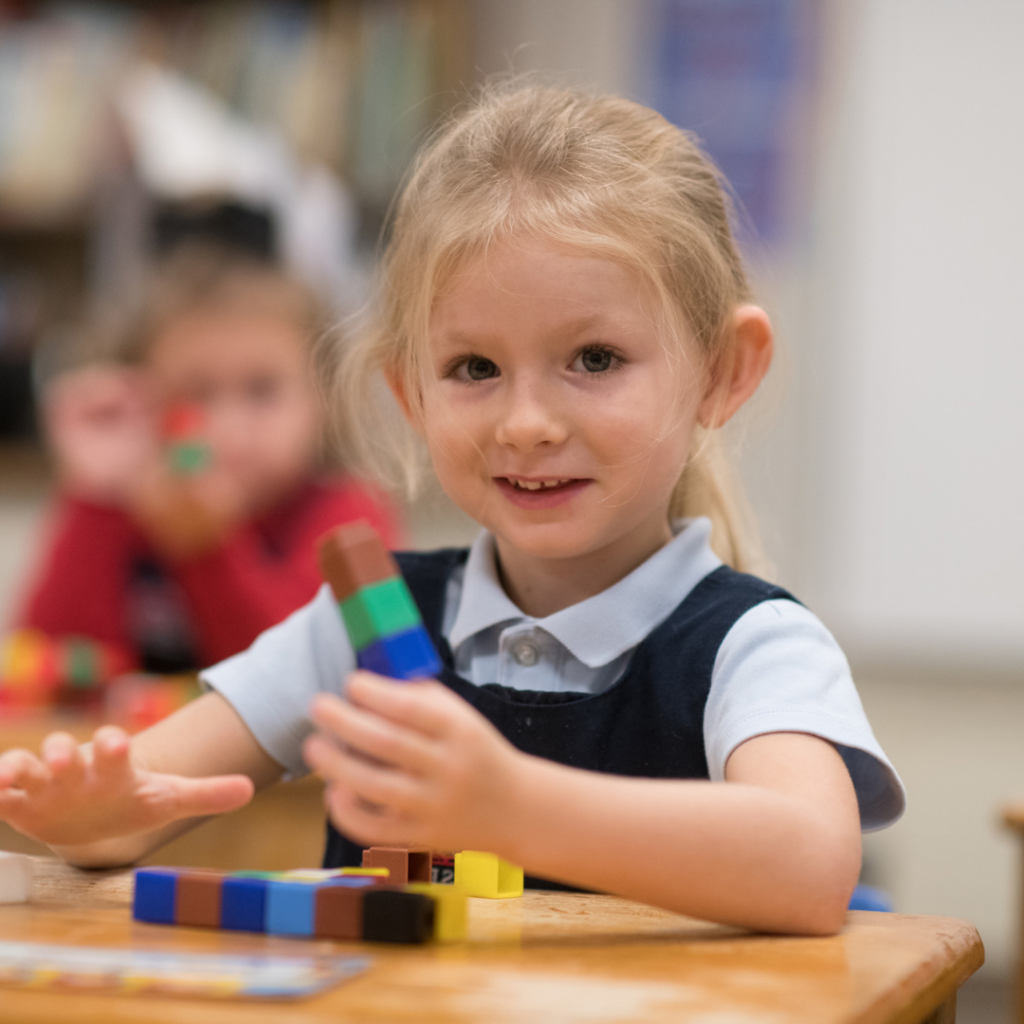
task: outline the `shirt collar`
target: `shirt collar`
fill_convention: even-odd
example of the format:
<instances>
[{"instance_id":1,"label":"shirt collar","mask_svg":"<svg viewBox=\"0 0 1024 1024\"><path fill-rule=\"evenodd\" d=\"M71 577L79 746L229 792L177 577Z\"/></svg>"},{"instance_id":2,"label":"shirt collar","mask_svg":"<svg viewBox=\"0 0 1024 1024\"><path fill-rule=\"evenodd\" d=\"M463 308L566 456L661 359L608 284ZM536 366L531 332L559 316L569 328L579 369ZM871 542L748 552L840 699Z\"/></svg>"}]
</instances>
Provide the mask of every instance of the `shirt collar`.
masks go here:
<instances>
[{"instance_id":1,"label":"shirt collar","mask_svg":"<svg viewBox=\"0 0 1024 1024\"><path fill-rule=\"evenodd\" d=\"M453 650L479 632L501 625L531 624L544 630L565 646L581 662L592 669L605 665L637 645L674 610L704 576L722 564L710 547L711 522L702 516L673 523L674 538L623 579L601 593L539 620L525 615L505 594L498 576L493 535L484 530L472 545L463 576L458 610L447 637Z\"/></svg>"}]
</instances>

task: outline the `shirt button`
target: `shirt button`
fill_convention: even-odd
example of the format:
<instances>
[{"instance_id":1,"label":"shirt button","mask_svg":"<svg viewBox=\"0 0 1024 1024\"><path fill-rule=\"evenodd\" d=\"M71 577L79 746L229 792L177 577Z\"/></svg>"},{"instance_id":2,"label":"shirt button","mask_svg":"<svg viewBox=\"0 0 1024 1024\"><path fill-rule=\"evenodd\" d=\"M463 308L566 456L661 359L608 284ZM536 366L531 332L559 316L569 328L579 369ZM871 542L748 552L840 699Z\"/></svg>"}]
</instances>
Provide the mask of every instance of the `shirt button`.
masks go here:
<instances>
[{"instance_id":1,"label":"shirt button","mask_svg":"<svg viewBox=\"0 0 1024 1024\"><path fill-rule=\"evenodd\" d=\"M516 663L522 666L529 667L535 665L539 658L538 648L531 642L523 640L516 643L512 648L512 656Z\"/></svg>"}]
</instances>

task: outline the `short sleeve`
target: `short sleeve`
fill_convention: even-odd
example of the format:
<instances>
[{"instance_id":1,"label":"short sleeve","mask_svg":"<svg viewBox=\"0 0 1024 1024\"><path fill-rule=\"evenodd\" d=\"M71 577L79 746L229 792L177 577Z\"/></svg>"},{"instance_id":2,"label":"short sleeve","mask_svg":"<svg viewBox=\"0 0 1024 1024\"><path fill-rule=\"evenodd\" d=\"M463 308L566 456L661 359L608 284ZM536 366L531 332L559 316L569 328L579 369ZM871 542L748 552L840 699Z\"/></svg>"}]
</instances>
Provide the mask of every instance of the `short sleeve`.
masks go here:
<instances>
[{"instance_id":1,"label":"short sleeve","mask_svg":"<svg viewBox=\"0 0 1024 1024\"><path fill-rule=\"evenodd\" d=\"M264 750L287 771L287 777L297 777L309 772L302 758L302 743L313 729L309 716L310 702L318 692L341 693L345 678L355 667L355 656L329 588L323 585L314 600L259 636L248 649L202 672L200 678L205 686L218 692L233 706Z\"/></svg>"},{"instance_id":2,"label":"short sleeve","mask_svg":"<svg viewBox=\"0 0 1024 1024\"><path fill-rule=\"evenodd\" d=\"M857 795L863 831L871 831L889 826L900 817L906 804L903 784L874 736L855 687L846 658L831 634L809 610L790 600L774 600L761 603L743 615L726 635L716 658L704 721L704 735L711 780L723 781L728 757L741 743L757 735L775 732L801 732L816 735L834 744L848 768Z\"/></svg>"}]
</instances>

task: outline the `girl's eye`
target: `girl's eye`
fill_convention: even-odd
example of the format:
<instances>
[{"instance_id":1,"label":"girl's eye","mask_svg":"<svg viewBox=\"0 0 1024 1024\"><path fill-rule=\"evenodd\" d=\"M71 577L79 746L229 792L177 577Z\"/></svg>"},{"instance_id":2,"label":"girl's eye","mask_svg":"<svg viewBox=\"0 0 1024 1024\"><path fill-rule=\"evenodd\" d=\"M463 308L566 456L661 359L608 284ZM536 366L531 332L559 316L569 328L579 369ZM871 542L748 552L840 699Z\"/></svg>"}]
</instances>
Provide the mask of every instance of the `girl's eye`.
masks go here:
<instances>
[{"instance_id":1,"label":"girl's eye","mask_svg":"<svg viewBox=\"0 0 1024 1024\"><path fill-rule=\"evenodd\" d=\"M497 365L492 361L483 357L475 356L469 356L455 367L454 374L457 378L466 381L481 381L500 375Z\"/></svg>"},{"instance_id":2,"label":"girl's eye","mask_svg":"<svg viewBox=\"0 0 1024 1024\"><path fill-rule=\"evenodd\" d=\"M611 351L605 348L594 347L583 350L574 360L573 369L589 373L604 373L617 367L619 360Z\"/></svg>"}]
</instances>

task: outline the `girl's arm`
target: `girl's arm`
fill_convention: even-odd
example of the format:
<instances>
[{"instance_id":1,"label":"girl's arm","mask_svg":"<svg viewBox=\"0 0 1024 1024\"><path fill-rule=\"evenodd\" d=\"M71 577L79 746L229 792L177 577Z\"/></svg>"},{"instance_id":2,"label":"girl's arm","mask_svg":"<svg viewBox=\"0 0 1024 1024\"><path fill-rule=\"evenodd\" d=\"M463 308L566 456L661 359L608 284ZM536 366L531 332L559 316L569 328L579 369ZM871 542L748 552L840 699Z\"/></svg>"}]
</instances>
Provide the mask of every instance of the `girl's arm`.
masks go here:
<instances>
[{"instance_id":1,"label":"girl's arm","mask_svg":"<svg viewBox=\"0 0 1024 1024\"><path fill-rule=\"evenodd\" d=\"M329 806L336 825L363 843L411 842L446 849L485 849L522 865L529 873L624 896L702 918L761 930L826 935L839 930L861 866L858 805L846 767L832 745L814 736L791 733L768 734L746 741L729 758L726 783L622 778L574 769L518 752L474 709L438 683L394 684L363 672L351 676L346 703L325 695L314 703L314 719L325 734L307 740L306 759L329 782Z\"/></svg>"},{"instance_id":2,"label":"girl's arm","mask_svg":"<svg viewBox=\"0 0 1024 1024\"><path fill-rule=\"evenodd\" d=\"M68 862L84 867L111 867L132 863L212 814L233 810L247 803L255 790L279 779L283 769L265 753L230 704L217 693L206 694L154 726L133 737L110 725L97 731L92 744L80 748L68 734L55 733L47 737L38 756L26 750L11 750L0 756L0 818L28 836L47 843Z\"/></svg>"}]
</instances>

